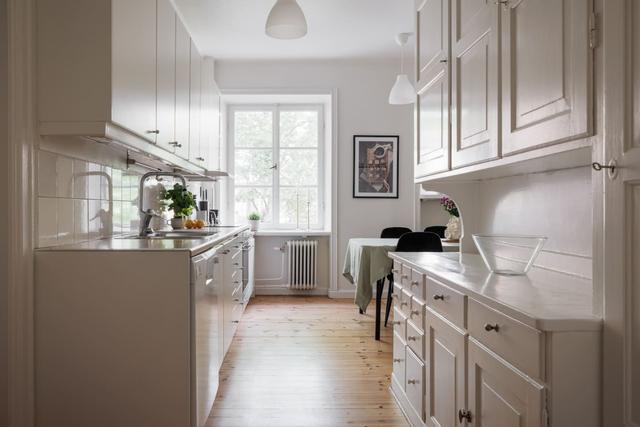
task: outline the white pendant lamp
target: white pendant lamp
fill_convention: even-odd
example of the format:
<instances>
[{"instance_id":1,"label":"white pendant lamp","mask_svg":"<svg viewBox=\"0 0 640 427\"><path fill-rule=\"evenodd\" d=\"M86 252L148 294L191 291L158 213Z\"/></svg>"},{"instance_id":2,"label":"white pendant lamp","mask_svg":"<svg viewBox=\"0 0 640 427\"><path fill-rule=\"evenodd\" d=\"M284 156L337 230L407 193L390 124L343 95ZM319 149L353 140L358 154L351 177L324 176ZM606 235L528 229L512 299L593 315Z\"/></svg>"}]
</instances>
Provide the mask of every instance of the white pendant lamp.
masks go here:
<instances>
[{"instance_id":1,"label":"white pendant lamp","mask_svg":"<svg viewBox=\"0 0 640 427\"><path fill-rule=\"evenodd\" d=\"M277 0L269 14L266 22L265 31L268 36L279 39L295 39L303 37L307 34L307 23L303 11L295 0Z\"/></svg>"},{"instance_id":2,"label":"white pendant lamp","mask_svg":"<svg viewBox=\"0 0 640 427\"><path fill-rule=\"evenodd\" d=\"M396 41L401 48L401 63L400 74L397 75L396 81L391 90L389 96L389 103L393 105L405 105L414 103L416 98L416 92L414 87L409 80L407 74L404 74L404 45L406 44L411 33L399 33L396 37Z\"/></svg>"}]
</instances>

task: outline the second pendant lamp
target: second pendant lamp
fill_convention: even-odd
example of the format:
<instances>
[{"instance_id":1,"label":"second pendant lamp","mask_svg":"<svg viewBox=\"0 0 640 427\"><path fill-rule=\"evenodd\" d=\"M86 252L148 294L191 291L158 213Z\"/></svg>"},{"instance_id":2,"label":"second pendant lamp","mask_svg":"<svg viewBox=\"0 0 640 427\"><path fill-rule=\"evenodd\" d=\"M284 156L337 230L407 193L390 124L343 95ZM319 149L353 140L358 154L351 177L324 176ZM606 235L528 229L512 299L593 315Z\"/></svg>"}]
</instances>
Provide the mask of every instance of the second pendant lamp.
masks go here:
<instances>
[{"instance_id":1,"label":"second pendant lamp","mask_svg":"<svg viewBox=\"0 0 640 427\"><path fill-rule=\"evenodd\" d=\"M391 90L389 96L389 103L393 105L405 105L414 103L416 99L416 92L408 77L404 72L404 45L406 44L411 33L399 33L396 37L396 42L401 48L401 63L400 74L397 75L396 81Z\"/></svg>"},{"instance_id":2,"label":"second pendant lamp","mask_svg":"<svg viewBox=\"0 0 640 427\"><path fill-rule=\"evenodd\" d=\"M305 16L302 10L296 0L277 0L269 13L265 27L265 31L268 36L279 39L295 39L303 37L307 34L307 24Z\"/></svg>"}]
</instances>

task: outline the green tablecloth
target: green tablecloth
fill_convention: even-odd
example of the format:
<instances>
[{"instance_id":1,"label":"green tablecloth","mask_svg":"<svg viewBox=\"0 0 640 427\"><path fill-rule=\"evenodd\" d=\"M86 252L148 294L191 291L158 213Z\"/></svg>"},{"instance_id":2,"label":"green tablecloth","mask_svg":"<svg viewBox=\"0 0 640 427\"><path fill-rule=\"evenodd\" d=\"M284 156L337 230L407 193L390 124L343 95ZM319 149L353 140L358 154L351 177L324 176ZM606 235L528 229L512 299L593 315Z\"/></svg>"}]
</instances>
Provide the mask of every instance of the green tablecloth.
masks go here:
<instances>
[{"instance_id":1,"label":"green tablecloth","mask_svg":"<svg viewBox=\"0 0 640 427\"><path fill-rule=\"evenodd\" d=\"M382 279L389 275L392 269L392 260L387 256L388 252L395 250L398 239L366 238L355 238L349 240L345 257L343 272L344 277L356 286L356 290L355 303L364 311L365 311L373 295L373 285L377 280Z\"/></svg>"}]
</instances>

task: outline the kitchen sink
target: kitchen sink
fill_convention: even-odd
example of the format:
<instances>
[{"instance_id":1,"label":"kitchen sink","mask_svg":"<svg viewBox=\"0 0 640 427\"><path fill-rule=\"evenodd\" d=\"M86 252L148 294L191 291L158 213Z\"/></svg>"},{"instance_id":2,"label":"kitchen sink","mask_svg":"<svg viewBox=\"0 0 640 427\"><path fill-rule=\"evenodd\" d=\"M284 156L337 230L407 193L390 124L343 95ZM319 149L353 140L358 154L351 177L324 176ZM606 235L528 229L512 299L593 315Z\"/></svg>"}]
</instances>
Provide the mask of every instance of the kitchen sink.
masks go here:
<instances>
[{"instance_id":1,"label":"kitchen sink","mask_svg":"<svg viewBox=\"0 0 640 427\"><path fill-rule=\"evenodd\" d=\"M125 239L131 239L148 240L152 239L156 240L167 239L175 239L179 240L188 239L200 239L212 236L218 233L203 231L171 231L169 232L158 232L152 235L145 236L133 235L122 236L118 238Z\"/></svg>"}]
</instances>

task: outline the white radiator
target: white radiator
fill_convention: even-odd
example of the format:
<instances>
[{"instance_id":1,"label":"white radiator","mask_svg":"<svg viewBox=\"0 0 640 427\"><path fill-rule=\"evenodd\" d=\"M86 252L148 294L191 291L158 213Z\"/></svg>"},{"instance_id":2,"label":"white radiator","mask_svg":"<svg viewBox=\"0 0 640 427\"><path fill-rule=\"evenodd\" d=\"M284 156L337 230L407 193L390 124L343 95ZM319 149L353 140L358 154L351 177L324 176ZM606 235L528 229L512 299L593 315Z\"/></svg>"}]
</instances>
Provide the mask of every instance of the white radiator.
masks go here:
<instances>
[{"instance_id":1,"label":"white radiator","mask_svg":"<svg viewBox=\"0 0 640 427\"><path fill-rule=\"evenodd\" d=\"M315 289L317 282L317 262L318 242L315 240L291 240L286 242L288 254L289 288L296 290L306 290Z\"/></svg>"}]
</instances>

